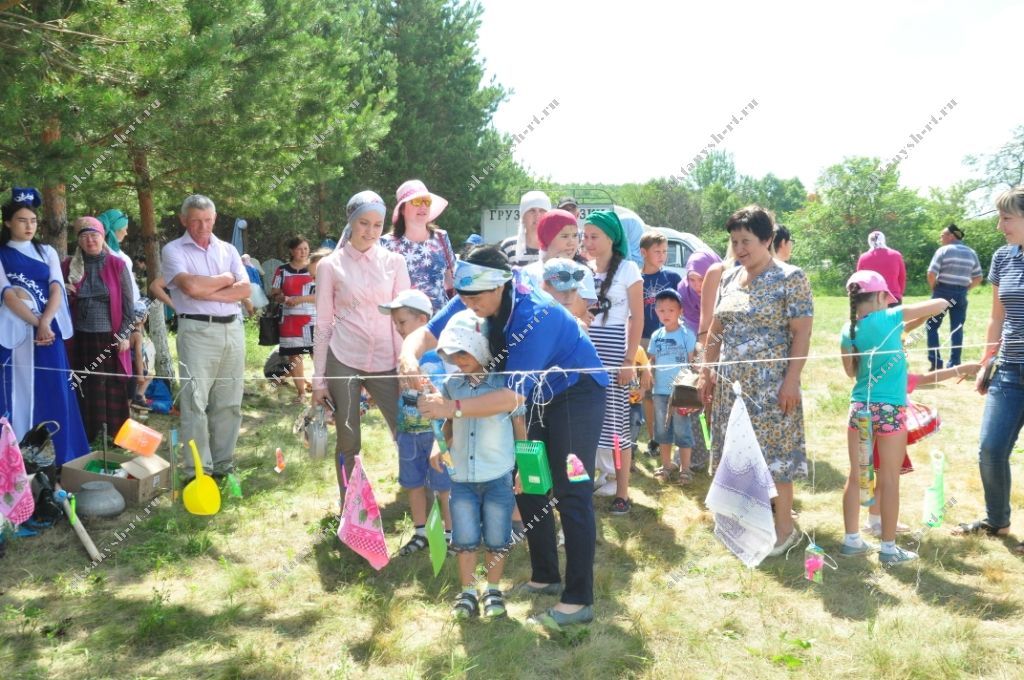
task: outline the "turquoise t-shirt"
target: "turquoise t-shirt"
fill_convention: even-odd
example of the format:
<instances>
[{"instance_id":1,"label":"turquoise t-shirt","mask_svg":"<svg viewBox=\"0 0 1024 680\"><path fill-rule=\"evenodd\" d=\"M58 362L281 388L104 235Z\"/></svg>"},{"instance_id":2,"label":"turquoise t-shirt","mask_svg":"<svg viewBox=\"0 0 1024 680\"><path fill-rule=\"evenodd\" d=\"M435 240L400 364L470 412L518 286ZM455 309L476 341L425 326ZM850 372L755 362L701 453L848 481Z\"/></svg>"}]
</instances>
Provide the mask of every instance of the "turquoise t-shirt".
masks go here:
<instances>
[{"instance_id":1,"label":"turquoise t-shirt","mask_svg":"<svg viewBox=\"0 0 1024 680\"><path fill-rule=\"evenodd\" d=\"M856 383L851 394L851 402L868 402L870 381L870 402L905 405L907 400L907 359L903 349L901 336L904 325L902 307L894 307L872 312L857 322L855 341L850 342L849 321L844 325L841 337L841 345L845 352L854 349L860 353L875 351L874 356L860 356Z\"/></svg>"}]
</instances>

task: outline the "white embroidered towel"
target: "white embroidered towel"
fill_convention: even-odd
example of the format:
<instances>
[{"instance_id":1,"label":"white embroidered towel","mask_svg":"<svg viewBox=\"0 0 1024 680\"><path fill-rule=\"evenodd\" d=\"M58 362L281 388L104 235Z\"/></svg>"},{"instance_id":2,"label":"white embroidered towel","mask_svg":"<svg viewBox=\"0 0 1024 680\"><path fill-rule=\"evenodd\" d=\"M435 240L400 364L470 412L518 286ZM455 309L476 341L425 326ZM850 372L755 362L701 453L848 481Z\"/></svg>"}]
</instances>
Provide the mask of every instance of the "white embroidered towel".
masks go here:
<instances>
[{"instance_id":1,"label":"white embroidered towel","mask_svg":"<svg viewBox=\"0 0 1024 680\"><path fill-rule=\"evenodd\" d=\"M738 381L733 386L736 397L731 410L724 441L722 457L705 501L715 517L715 536L748 567L756 567L774 547L777 540L771 507L771 498L777 496L777 490L756 437Z\"/></svg>"}]
</instances>

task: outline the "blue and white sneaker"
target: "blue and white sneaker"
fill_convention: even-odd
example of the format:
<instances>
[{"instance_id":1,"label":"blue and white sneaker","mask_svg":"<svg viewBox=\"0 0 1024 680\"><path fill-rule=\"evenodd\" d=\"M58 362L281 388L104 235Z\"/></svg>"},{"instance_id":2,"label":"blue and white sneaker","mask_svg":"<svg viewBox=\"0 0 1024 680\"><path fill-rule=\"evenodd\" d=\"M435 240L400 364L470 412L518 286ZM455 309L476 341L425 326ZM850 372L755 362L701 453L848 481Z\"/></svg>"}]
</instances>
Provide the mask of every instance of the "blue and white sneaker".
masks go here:
<instances>
[{"instance_id":1,"label":"blue and white sneaker","mask_svg":"<svg viewBox=\"0 0 1024 680\"><path fill-rule=\"evenodd\" d=\"M890 553L882 552L879 553L879 562L884 565L889 566L911 561L918 559L918 554L914 552L897 547L894 552Z\"/></svg>"},{"instance_id":2,"label":"blue and white sneaker","mask_svg":"<svg viewBox=\"0 0 1024 680\"><path fill-rule=\"evenodd\" d=\"M862 540L859 546L849 546L844 542L841 547L839 553L841 557L859 557L866 556L876 551L877 547L867 542Z\"/></svg>"}]
</instances>

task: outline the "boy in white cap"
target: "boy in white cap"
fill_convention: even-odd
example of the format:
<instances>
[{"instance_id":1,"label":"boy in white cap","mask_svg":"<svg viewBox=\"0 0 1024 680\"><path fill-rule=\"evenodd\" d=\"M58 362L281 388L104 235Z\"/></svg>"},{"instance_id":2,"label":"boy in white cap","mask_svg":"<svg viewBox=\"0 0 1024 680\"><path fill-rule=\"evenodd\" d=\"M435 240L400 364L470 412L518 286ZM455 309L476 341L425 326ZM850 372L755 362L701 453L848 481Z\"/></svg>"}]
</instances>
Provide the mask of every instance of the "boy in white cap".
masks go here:
<instances>
[{"instance_id":1,"label":"boy in white cap","mask_svg":"<svg viewBox=\"0 0 1024 680\"><path fill-rule=\"evenodd\" d=\"M454 418L445 425L453 463L451 505L453 524L452 549L458 553L459 569L463 587L453 606L453 617L460 619L479 616L482 603L484 616L493 618L507 615L500 584L512 529L511 517L515 502L512 473L515 462L514 439L526 439L523 409L511 403L512 418L506 413L485 417L462 417L461 400L505 389L505 376L487 372L492 359L486 334L486 320L479 318L470 309L455 314L438 338L437 351L446 361L457 366L460 372L445 381L441 391L443 397L454 401ZM476 552L482 540L487 552L486 572L487 588L479 599L475 584ZM441 470L441 454L435 451L430 461L435 470Z\"/></svg>"},{"instance_id":2,"label":"boy in white cap","mask_svg":"<svg viewBox=\"0 0 1024 680\"><path fill-rule=\"evenodd\" d=\"M414 534L407 544L400 549L399 555L406 556L427 548L426 527L428 510L427 489L438 496L444 522L446 538L451 543L451 516L449 506L451 479L445 469L435 470L430 467L429 462L435 439L431 422L419 414L415 404L420 392L413 390L403 390L399 398L396 440L399 459L399 485L408 491L410 510L414 526ZM424 292L413 289L400 292L390 303L377 306L381 313L390 315L397 332L403 338L428 322L432 314L432 304ZM444 366L437 354L432 351L425 354L420 364L424 373L444 374ZM430 379L422 377L421 381L425 388Z\"/></svg>"},{"instance_id":3,"label":"boy in white cap","mask_svg":"<svg viewBox=\"0 0 1024 680\"><path fill-rule=\"evenodd\" d=\"M540 258L540 250L541 244L538 236L537 229L540 218L552 208L551 201L547 194L542 191L535 190L526 192L520 199L520 216L517 236L507 238L500 243L499 248L507 257L511 265L521 267L536 261Z\"/></svg>"}]
</instances>

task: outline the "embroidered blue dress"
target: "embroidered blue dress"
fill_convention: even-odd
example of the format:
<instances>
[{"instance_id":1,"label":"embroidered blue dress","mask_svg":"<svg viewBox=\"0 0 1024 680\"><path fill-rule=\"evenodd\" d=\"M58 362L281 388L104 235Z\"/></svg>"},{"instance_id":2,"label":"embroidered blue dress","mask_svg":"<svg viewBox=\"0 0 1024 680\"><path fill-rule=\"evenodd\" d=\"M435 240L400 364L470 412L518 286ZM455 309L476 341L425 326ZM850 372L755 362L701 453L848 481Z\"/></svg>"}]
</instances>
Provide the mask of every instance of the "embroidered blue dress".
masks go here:
<instances>
[{"instance_id":1,"label":"embroidered blue dress","mask_svg":"<svg viewBox=\"0 0 1024 680\"><path fill-rule=\"evenodd\" d=\"M65 298L60 312L50 325L57 339L50 345L35 345L35 328L19 318L0 301L0 414L8 414L19 441L35 425L48 420L56 421L61 428L53 437L57 466L90 452L75 393L76 383L70 371L64 340L73 334ZM49 246L42 246L48 263L27 255L10 245L0 246L0 281L6 278L2 286L19 288L29 293L32 299L22 301L38 315L47 305L50 283L55 280L63 285L63 280L55 277L54 264L59 277L59 265L56 254ZM80 386L88 395L88 380Z\"/></svg>"}]
</instances>

